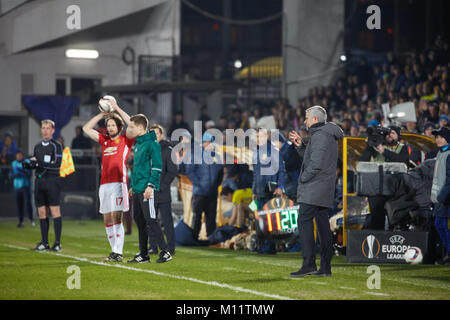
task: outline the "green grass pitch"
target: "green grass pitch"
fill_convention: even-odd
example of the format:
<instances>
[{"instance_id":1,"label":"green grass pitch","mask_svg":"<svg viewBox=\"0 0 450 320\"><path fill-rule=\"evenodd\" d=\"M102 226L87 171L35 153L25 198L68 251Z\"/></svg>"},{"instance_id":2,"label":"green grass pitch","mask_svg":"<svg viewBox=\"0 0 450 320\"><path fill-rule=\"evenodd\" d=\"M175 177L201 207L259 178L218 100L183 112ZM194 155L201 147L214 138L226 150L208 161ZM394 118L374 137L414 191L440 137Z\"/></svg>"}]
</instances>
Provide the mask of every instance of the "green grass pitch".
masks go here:
<instances>
[{"instance_id":1,"label":"green grass pitch","mask_svg":"<svg viewBox=\"0 0 450 320\"><path fill-rule=\"evenodd\" d=\"M135 225L132 235L125 237L124 263L104 263L103 258L109 254L110 250L103 224L101 220L79 221L63 220L62 253L32 251L40 239L39 226L31 227L28 223L24 228L18 229L15 222L0 222L0 299L56 299L60 299L177 300L251 300L290 299L309 300L313 299L362 300L417 300L450 300L450 267L427 265L380 265L380 289L368 289L367 282L372 273L368 273L369 264L348 264L344 257L332 257L333 276L329 278L318 278L310 276L298 279L291 279L288 274L301 266L301 253L279 253L275 255L260 255L246 251L234 251L226 249L205 247L177 247L174 259L168 263L156 264L157 256L151 256L151 263L137 264L125 263L138 251L137 230ZM70 272L71 268L78 268L80 288L69 288L75 274ZM53 226L51 222L50 231L50 246L53 239Z\"/></svg>"}]
</instances>

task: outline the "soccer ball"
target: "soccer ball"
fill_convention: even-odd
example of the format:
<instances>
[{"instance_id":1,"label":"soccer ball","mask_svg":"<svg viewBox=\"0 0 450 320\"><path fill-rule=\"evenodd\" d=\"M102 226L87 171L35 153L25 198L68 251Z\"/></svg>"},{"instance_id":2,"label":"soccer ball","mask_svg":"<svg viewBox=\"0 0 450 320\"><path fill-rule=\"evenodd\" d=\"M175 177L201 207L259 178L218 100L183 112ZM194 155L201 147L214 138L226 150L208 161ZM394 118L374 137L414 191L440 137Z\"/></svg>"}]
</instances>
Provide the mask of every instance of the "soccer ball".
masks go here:
<instances>
[{"instance_id":1,"label":"soccer ball","mask_svg":"<svg viewBox=\"0 0 450 320\"><path fill-rule=\"evenodd\" d=\"M412 264L418 264L422 262L423 260L423 255L421 249L417 247L411 247L407 249L404 255L404 258L407 263Z\"/></svg>"},{"instance_id":2,"label":"soccer ball","mask_svg":"<svg viewBox=\"0 0 450 320\"><path fill-rule=\"evenodd\" d=\"M99 102L98 106L101 112L113 112L114 110L114 109L111 104L110 101L112 101L116 102L115 98L113 96L109 96L107 95L100 99Z\"/></svg>"}]
</instances>

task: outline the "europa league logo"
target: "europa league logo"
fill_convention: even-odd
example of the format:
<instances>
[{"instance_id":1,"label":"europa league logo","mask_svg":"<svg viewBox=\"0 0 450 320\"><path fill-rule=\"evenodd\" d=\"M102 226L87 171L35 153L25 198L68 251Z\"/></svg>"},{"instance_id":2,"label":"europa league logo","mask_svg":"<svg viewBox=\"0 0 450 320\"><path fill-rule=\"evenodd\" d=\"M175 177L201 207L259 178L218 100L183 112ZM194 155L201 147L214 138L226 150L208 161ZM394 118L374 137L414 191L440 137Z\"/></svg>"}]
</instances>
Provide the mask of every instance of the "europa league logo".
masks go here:
<instances>
[{"instance_id":1,"label":"europa league logo","mask_svg":"<svg viewBox=\"0 0 450 320\"><path fill-rule=\"evenodd\" d=\"M373 235L368 235L364 240L362 244L362 251L363 255L369 259L372 259L379 255L380 250L380 246L381 247L378 239ZM366 247L368 252L366 254Z\"/></svg>"}]
</instances>

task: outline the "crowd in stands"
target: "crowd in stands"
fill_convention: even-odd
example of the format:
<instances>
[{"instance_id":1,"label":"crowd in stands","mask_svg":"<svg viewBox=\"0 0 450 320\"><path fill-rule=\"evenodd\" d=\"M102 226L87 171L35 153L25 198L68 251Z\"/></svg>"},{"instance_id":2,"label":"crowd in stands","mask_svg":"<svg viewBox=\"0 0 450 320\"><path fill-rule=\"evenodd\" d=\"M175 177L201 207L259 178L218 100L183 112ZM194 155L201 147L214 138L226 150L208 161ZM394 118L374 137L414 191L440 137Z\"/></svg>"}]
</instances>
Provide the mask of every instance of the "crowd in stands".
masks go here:
<instances>
[{"instance_id":1,"label":"crowd in stands","mask_svg":"<svg viewBox=\"0 0 450 320\"><path fill-rule=\"evenodd\" d=\"M438 37L432 47L427 50L417 51L395 55L389 52L382 64L369 65L365 58L361 58L358 66L352 69L348 68L329 86L320 86L309 89L307 96L300 98L294 108L285 98L269 103L262 103L256 104L249 109L237 106L228 109L220 118L219 123L214 123L203 107L200 119L203 123L203 129L216 128L220 130L241 128L245 130L250 127L249 119L253 117L257 120L264 116L273 115L278 128L285 137L292 130L302 130L306 109L315 105L323 106L328 111L328 120L340 125L346 136L364 136L369 122L376 119L382 126L384 121L381 105L387 102L391 107L404 102L413 102L415 107L417 122L411 122L405 123L403 128L405 132L430 134L431 129L449 125L450 79L450 51L448 42ZM189 125L182 120L182 114L178 114L169 132L177 128L189 129Z\"/></svg>"}]
</instances>

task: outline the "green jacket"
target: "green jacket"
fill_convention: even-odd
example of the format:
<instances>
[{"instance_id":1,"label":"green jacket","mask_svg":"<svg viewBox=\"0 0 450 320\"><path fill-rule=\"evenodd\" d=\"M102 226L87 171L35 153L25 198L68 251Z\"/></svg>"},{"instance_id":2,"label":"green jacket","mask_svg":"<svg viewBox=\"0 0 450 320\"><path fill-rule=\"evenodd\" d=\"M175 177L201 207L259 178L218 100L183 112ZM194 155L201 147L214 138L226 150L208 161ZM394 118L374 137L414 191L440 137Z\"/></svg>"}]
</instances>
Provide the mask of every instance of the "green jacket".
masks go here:
<instances>
[{"instance_id":1,"label":"green jacket","mask_svg":"<svg viewBox=\"0 0 450 320\"><path fill-rule=\"evenodd\" d=\"M154 130L136 138L133 162L133 168L131 178L131 187L133 190L133 194L141 193L144 192L147 186L151 186L155 191L159 191L161 170L162 166L161 149L160 144L157 142Z\"/></svg>"}]
</instances>

